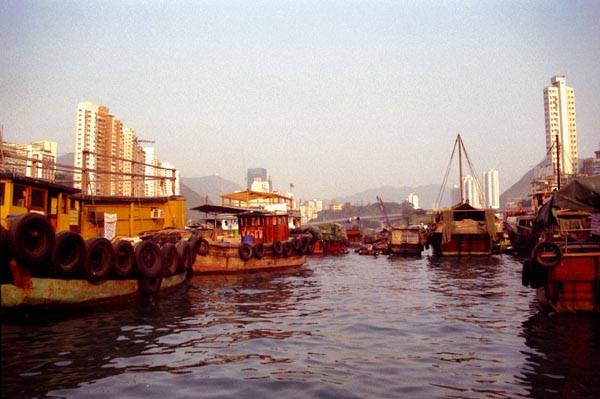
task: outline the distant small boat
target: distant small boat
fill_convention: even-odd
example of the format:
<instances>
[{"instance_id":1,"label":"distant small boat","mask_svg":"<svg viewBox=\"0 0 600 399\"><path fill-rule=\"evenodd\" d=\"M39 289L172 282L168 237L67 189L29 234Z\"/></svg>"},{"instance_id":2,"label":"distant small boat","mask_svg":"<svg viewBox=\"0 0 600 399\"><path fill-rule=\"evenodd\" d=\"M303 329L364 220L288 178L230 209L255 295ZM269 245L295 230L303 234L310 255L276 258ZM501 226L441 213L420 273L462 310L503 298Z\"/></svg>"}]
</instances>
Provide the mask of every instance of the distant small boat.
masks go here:
<instances>
[{"instance_id":1,"label":"distant small boat","mask_svg":"<svg viewBox=\"0 0 600 399\"><path fill-rule=\"evenodd\" d=\"M238 233L234 236L222 236L218 234L203 237L199 236L198 255L192 267L192 271L197 274L208 273L221 273L244 272L300 266L305 263L307 255L314 251L313 243L308 237L290 238L289 233L289 213L285 211L269 211L262 209L253 209L225 206L203 205L191 209L202 212L216 214L232 214L238 217Z\"/></svg>"},{"instance_id":2,"label":"distant small boat","mask_svg":"<svg viewBox=\"0 0 600 399\"><path fill-rule=\"evenodd\" d=\"M392 227L389 242L389 255L405 255L420 256L424 247L423 237L421 233L422 230L420 226L416 225L412 226Z\"/></svg>"},{"instance_id":3,"label":"distant small boat","mask_svg":"<svg viewBox=\"0 0 600 399\"><path fill-rule=\"evenodd\" d=\"M522 285L536 289L536 297L541 305L557 312L599 312L600 306L600 175L584 178L577 178L562 189L554 192L552 197L539 211L534 222L534 228L543 239L534 247L530 258L524 261L522 272Z\"/></svg>"},{"instance_id":4,"label":"distant small boat","mask_svg":"<svg viewBox=\"0 0 600 399\"><path fill-rule=\"evenodd\" d=\"M355 223L348 222L344 224L346 232L347 237L350 247L360 247L363 241L363 235L361 231L360 226Z\"/></svg>"}]
</instances>

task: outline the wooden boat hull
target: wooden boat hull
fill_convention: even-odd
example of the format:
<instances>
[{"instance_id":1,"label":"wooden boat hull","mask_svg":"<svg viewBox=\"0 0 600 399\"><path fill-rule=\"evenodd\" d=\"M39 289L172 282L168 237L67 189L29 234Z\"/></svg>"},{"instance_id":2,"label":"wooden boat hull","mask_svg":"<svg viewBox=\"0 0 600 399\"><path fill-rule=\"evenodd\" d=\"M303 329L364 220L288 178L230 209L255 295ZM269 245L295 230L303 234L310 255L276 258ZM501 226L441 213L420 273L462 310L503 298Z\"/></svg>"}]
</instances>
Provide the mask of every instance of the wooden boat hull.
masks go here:
<instances>
[{"instance_id":1,"label":"wooden boat hull","mask_svg":"<svg viewBox=\"0 0 600 399\"><path fill-rule=\"evenodd\" d=\"M259 259L254 256L246 260L241 258L239 252L240 245L234 244L223 244L210 242L208 252L204 255L198 254L195 262L192 266L192 270L194 274L210 273L235 273L273 269L296 267L300 266L304 264L307 256L294 253L287 257L274 254L270 248L267 248L263 257Z\"/></svg>"},{"instance_id":2,"label":"wooden boat hull","mask_svg":"<svg viewBox=\"0 0 600 399\"><path fill-rule=\"evenodd\" d=\"M537 288L536 293L537 300L542 306L557 312L598 312L600 308L600 244L598 249L593 252L571 253L564 253L558 266L550 268L544 268L538 265L544 274L543 286Z\"/></svg>"},{"instance_id":3,"label":"wooden boat hull","mask_svg":"<svg viewBox=\"0 0 600 399\"><path fill-rule=\"evenodd\" d=\"M388 248L388 253L396 255L420 256L423 249L423 240L420 228L410 227L400 227L398 228L394 227L391 231Z\"/></svg>"},{"instance_id":4,"label":"wooden boat hull","mask_svg":"<svg viewBox=\"0 0 600 399\"><path fill-rule=\"evenodd\" d=\"M394 255L421 256L422 251L422 247L420 243L419 244L405 243L400 244L389 244L389 253Z\"/></svg>"},{"instance_id":5,"label":"wooden boat hull","mask_svg":"<svg viewBox=\"0 0 600 399\"><path fill-rule=\"evenodd\" d=\"M492 253L492 238L487 234L453 234L448 242L442 243L442 239L441 234L435 234L431 240L430 238L430 244L434 255L439 256L490 256Z\"/></svg>"},{"instance_id":6,"label":"wooden boat hull","mask_svg":"<svg viewBox=\"0 0 600 399\"><path fill-rule=\"evenodd\" d=\"M20 278L13 284L1 284L1 305L3 309L31 306L62 306L87 305L110 302L118 302L130 298L143 298L149 295L155 296L159 291L152 293L143 293L143 287L138 279L109 279L96 283L92 283L87 280L79 279L44 278L33 277L23 268L19 267L20 271ZM187 273L183 272L169 277L163 277L158 290L162 291L183 284L186 279Z\"/></svg>"}]
</instances>

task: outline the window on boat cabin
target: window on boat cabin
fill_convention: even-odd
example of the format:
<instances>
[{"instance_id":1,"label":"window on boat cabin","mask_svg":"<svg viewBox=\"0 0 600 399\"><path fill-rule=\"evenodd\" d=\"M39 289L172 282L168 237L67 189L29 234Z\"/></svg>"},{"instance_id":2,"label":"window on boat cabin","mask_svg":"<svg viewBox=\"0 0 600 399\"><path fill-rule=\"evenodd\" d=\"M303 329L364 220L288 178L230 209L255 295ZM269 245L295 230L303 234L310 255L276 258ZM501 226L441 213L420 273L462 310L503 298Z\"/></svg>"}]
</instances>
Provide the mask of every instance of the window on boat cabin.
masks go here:
<instances>
[{"instance_id":1,"label":"window on boat cabin","mask_svg":"<svg viewBox=\"0 0 600 399\"><path fill-rule=\"evenodd\" d=\"M23 185L15 184L13 190L13 196L12 205L15 206L24 207L26 206L27 188L27 187Z\"/></svg>"},{"instance_id":2,"label":"window on boat cabin","mask_svg":"<svg viewBox=\"0 0 600 399\"><path fill-rule=\"evenodd\" d=\"M61 199L62 203L61 204L61 209L63 214L67 214L69 209L68 205L69 201L67 196L63 195Z\"/></svg>"},{"instance_id":3,"label":"window on boat cabin","mask_svg":"<svg viewBox=\"0 0 600 399\"><path fill-rule=\"evenodd\" d=\"M32 188L31 193L31 209L45 211L46 192L47 191L43 190Z\"/></svg>"}]
</instances>

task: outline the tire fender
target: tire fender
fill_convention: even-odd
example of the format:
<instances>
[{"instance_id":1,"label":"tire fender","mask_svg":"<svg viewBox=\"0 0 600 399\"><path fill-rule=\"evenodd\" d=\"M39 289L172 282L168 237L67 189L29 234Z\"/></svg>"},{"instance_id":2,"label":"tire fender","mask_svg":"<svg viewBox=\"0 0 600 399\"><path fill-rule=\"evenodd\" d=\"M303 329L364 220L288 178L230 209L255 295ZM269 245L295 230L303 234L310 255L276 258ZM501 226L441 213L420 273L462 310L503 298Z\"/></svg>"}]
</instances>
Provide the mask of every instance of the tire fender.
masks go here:
<instances>
[{"instance_id":1,"label":"tire fender","mask_svg":"<svg viewBox=\"0 0 600 399\"><path fill-rule=\"evenodd\" d=\"M46 264L51 256L55 243L55 236L54 231L50 223L45 216L35 213L27 213L18 216L11 224L9 232L9 238L10 252L17 262L23 266L30 268L35 268Z\"/></svg>"},{"instance_id":2,"label":"tire fender","mask_svg":"<svg viewBox=\"0 0 600 399\"><path fill-rule=\"evenodd\" d=\"M209 245L208 241L204 238L202 238L199 244L198 249L198 254L203 256L207 254L209 251Z\"/></svg>"},{"instance_id":3,"label":"tire fender","mask_svg":"<svg viewBox=\"0 0 600 399\"><path fill-rule=\"evenodd\" d=\"M167 242L161 247L162 263L162 276L171 276L177 273L180 261L180 257L178 251L176 247L173 243Z\"/></svg>"},{"instance_id":4,"label":"tire fender","mask_svg":"<svg viewBox=\"0 0 600 399\"><path fill-rule=\"evenodd\" d=\"M253 252L252 247L248 244L243 244L239 247L238 251L240 258L245 261L249 260L252 256Z\"/></svg>"},{"instance_id":5,"label":"tire fender","mask_svg":"<svg viewBox=\"0 0 600 399\"><path fill-rule=\"evenodd\" d=\"M124 240L117 240L114 244L116 259L114 270L115 273L118 277L125 278L129 277L133 271L135 260L135 255L133 246L130 241Z\"/></svg>"},{"instance_id":6,"label":"tire fender","mask_svg":"<svg viewBox=\"0 0 600 399\"><path fill-rule=\"evenodd\" d=\"M277 256L281 255L283 252L283 246L281 241L277 240L272 243L272 252Z\"/></svg>"},{"instance_id":7,"label":"tire fender","mask_svg":"<svg viewBox=\"0 0 600 399\"><path fill-rule=\"evenodd\" d=\"M535 259L538 264L545 267L552 268L557 266L561 263L562 257L562 252L558 245L553 242L548 241L544 241L537 244L534 248L532 252L532 258Z\"/></svg>"},{"instance_id":8,"label":"tire fender","mask_svg":"<svg viewBox=\"0 0 600 399\"><path fill-rule=\"evenodd\" d=\"M86 239L86 260L84 264L84 274L87 279L92 282L98 282L108 277L114 266L116 257L114 249L111 242L108 239L100 237Z\"/></svg>"},{"instance_id":9,"label":"tire fender","mask_svg":"<svg viewBox=\"0 0 600 399\"><path fill-rule=\"evenodd\" d=\"M143 240L135 245L134 249L135 257L135 269L139 274L141 276L151 279L161 275L162 269L162 260L161 251L157 244L150 240Z\"/></svg>"},{"instance_id":10,"label":"tire fender","mask_svg":"<svg viewBox=\"0 0 600 399\"><path fill-rule=\"evenodd\" d=\"M52 255L51 262L56 271L69 275L77 274L84 266L87 256L86 244L81 235L71 231L62 231L56 234L56 238L54 248Z\"/></svg>"},{"instance_id":11,"label":"tire fender","mask_svg":"<svg viewBox=\"0 0 600 399\"><path fill-rule=\"evenodd\" d=\"M253 254L256 259L260 259L264 257L265 255L265 247L263 243L258 243L254 245L253 250Z\"/></svg>"}]
</instances>

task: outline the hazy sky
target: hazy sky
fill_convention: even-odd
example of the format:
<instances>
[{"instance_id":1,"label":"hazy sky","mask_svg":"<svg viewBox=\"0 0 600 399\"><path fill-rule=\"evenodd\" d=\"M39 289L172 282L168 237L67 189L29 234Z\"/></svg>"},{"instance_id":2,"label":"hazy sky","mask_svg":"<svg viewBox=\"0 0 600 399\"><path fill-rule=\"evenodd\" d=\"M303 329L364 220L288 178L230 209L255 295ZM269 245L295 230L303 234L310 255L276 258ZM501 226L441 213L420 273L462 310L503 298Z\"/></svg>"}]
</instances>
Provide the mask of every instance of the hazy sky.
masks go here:
<instances>
[{"instance_id":1,"label":"hazy sky","mask_svg":"<svg viewBox=\"0 0 600 399\"><path fill-rule=\"evenodd\" d=\"M442 183L456 135L460 133L478 175L491 168L499 171L502 192L545 156L543 89L554 75L566 75L568 86L575 88L580 157L590 157L600 146L600 1L593 1L236 1L1 1L0 6L0 118L6 141L26 142L45 139L59 142L59 154L72 152L76 105L82 100L104 105L128 127L134 127L140 139L153 140L161 161L172 162L185 178L216 174L245 186L245 170L250 167L266 167L277 190L288 190L291 182L298 198L333 198L384 185L407 186Z\"/></svg>"}]
</instances>

